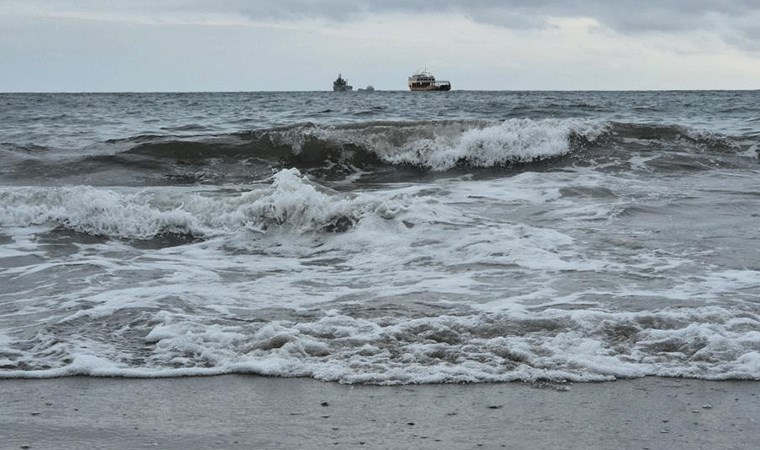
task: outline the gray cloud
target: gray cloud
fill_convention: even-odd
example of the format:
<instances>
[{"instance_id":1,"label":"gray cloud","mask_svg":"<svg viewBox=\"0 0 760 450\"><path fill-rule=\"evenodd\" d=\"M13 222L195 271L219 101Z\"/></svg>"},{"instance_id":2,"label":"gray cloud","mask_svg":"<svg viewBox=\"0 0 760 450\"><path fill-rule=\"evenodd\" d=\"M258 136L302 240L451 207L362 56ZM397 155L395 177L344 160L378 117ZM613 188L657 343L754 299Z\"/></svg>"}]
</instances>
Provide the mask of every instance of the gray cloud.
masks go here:
<instances>
[{"instance_id":1,"label":"gray cloud","mask_svg":"<svg viewBox=\"0 0 760 450\"><path fill-rule=\"evenodd\" d=\"M377 13L408 13L420 15L439 13L463 14L478 22L515 29L546 27L548 17L589 17L618 32L626 34L695 32L714 35L732 45L749 50L758 50L758 32L760 21L760 2L756 0L660 0L656 2L645 2L638 0L438 0L433 3L402 0L373 1L365 0L168 0L157 2L150 0L124 0L106 3L98 0L79 0L68 4L59 0L29 0L24 3L38 6L40 10L61 10L121 14L159 15L186 14L228 14L241 15L257 21L315 18L340 22L358 19Z\"/></svg>"}]
</instances>

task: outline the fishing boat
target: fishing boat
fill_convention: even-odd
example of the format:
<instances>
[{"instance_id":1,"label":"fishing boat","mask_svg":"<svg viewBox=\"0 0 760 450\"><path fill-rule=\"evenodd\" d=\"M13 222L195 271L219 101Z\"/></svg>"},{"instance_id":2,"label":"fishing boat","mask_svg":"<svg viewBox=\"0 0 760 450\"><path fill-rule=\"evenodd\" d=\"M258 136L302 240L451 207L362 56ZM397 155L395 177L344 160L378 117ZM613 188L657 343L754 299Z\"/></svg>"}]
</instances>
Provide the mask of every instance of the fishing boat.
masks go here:
<instances>
[{"instance_id":1,"label":"fishing boat","mask_svg":"<svg viewBox=\"0 0 760 450\"><path fill-rule=\"evenodd\" d=\"M449 81L437 81L433 75L426 71L421 71L414 74L408 78L408 85L411 91L448 91L451 89L451 85Z\"/></svg>"},{"instance_id":2,"label":"fishing boat","mask_svg":"<svg viewBox=\"0 0 760 450\"><path fill-rule=\"evenodd\" d=\"M334 81L333 86L333 91L341 92L346 91L350 91L354 88L352 86L347 84L347 80L346 80L342 78L342 74L339 74L338 78Z\"/></svg>"}]
</instances>

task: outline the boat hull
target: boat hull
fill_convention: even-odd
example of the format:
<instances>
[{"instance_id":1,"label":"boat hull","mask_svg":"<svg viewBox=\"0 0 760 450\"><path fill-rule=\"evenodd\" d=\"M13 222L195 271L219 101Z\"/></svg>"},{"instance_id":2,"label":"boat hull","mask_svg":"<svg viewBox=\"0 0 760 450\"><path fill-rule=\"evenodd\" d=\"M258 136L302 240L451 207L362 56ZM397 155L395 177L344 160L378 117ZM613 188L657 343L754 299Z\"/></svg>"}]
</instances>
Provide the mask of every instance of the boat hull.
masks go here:
<instances>
[{"instance_id":1,"label":"boat hull","mask_svg":"<svg viewBox=\"0 0 760 450\"><path fill-rule=\"evenodd\" d=\"M445 85L435 86L412 86L410 85L409 87L411 91L451 91L451 87L450 83Z\"/></svg>"}]
</instances>

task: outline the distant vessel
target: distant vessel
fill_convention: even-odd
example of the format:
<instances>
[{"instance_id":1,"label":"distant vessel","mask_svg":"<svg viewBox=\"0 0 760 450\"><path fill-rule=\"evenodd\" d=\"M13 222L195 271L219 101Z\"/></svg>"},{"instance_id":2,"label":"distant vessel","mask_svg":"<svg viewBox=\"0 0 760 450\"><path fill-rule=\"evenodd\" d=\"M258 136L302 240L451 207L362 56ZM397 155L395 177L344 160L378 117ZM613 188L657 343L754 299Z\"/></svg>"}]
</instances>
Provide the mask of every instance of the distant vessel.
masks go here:
<instances>
[{"instance_id":1,"label":"distant vessel","mask_svg":"<svg viewBox=\"0 0 760 450\"><path fill-rule=\"evenodd\" d=\"M369 85L365 88L360 88L357 90L362 91L371 92L375 90L375 89L372 85Z\"/></svg>"},{"instance_id":2,"label":"distant vessel","mask_svg":"<svg viewBox=\"0 0 760 450\"><path fill-rule=\"evenodd\" d=\"M350 85L348 85L346 80L342 78L342 74L339 74L338 78L334 81L333 86L333 91L337 91L341 92L346 91L350 91L354 88Z\"/></svg>"},{"instance_id":3,"label":"distant vessel","mask_svg":"<svg viewBox=\"0 0 760 450\"><path fill-rule=\"evenodd\" d=\"M435 77L430 73L426 71L421 71L414 74L408 78L408 85L411 91L448 91L451 89L451 85L449 81L436 81Z\"/></svg>"}]
</instances>

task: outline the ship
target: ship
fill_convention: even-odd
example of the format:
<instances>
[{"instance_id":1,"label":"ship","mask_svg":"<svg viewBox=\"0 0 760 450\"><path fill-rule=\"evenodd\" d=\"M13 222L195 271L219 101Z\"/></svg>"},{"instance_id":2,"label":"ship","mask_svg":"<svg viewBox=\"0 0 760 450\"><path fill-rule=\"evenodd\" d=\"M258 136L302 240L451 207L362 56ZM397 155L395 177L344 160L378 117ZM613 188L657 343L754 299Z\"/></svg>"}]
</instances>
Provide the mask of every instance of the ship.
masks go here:
<instances>
[{"instance_id":1,"label":"ship","mask_svg":"<svg viewBox=\"0 0 760 450\"><path fill-rule=\"evenodd\" d=\"M353 88L353 86L347 84L347 80L346 80L342 78L342 74L339 74L338 78L334 81L333 86L333 91L342 92L347 91L351 91Z\"/></svg>"},{"instance_id":2,"label":"ship","mask_svg":"<svg viewBox=\"0 0 760 450\"><path fill-rule=\"evenodd\" d=\"M414 74L408 78L408 85L411 91L449 91L451 88L451 83L448 81L437 81L433 75L426 71L421 71Z\"/></svg>"}]
</instances>

